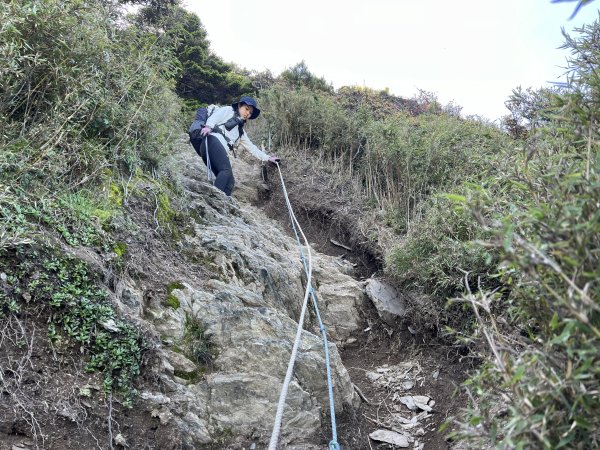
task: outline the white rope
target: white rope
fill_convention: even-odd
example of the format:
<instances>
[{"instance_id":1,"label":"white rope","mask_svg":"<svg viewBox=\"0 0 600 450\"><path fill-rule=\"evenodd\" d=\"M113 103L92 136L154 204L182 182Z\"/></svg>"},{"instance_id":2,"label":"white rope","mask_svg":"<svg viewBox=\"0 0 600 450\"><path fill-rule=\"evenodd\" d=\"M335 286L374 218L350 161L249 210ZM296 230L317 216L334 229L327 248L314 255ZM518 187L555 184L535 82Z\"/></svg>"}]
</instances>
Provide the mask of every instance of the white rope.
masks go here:
<instances>
[{"instance_id":1,"label":"white rope","mask_svg":"<svg viewBox=\"0 0 600 450\"><path fill-rule=\"evenodd\" d=\"M312 263L310 247L309 243L300 226L292 210L280 168L278 163L276 163L281 181L287 206L293 221L296 224L303 239L306 244L308 256L308 265L306 289L301 312L300 318L298 322L296 337L288 365L285 379L281 390L273 429L269 444L268 450L277 450L277 446L281 427L283 412L291 379L299 345L301 341L304 319L307 308L308 300L312 283Z\"/></svg>"},{"instance_id":2,"label":"white rope","mask_svg":"<svg viewBox=\"0 0 600 450\"><path fill-rule=\"evenodd\" d=\"M214 184L214 180L215 178L213 173L211 164L210 159L208 144L208 136L206 136L204 142L205 142L206 158L207 164L206 162L207 170L207 177L209 181L210 182Z\"/></svg>"}]
</instances>

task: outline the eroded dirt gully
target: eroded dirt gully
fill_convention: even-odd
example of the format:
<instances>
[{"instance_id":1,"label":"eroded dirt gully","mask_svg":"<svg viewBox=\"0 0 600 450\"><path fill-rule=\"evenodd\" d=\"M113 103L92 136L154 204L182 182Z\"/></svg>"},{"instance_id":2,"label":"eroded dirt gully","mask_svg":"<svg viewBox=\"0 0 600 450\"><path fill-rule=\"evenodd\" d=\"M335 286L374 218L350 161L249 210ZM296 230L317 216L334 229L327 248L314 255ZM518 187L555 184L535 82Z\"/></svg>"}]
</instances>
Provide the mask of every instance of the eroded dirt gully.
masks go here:
<instances>
[{"instance_id":1,"label":"eroded dirt gully","mask_svg":"<svg viewBox=\"0 0 600 450\"><path fill-rule=\"evenodd\" d=\"M392 327L381 320L372 302L365 296L360 312L363 322L360 332L351 337L344 346L339 348L342 359L362 400L359 410L337 416L337 429L338 441L343 449L354 450L402 448L370 439L368 435L377 430L392 430L412 436L407 448L426 450L443 450L455 448L446 438L448 431L440 432L438 428L467 402L459 387L466 378L468 364L461 361L455 350L444 345L432 334L412 334L406 323L396 322ZM345 259L354 264L356 280L364 281L371 277L383 277L382 265L376 256L351 244L353 238L350 229L356 225L338 217L331 202L317 193L306 192L309 188L296 178L285 184L297 184L290 194L290 201L304 233L315 251ZM295 237L281 192L277 172L271 169L265 178L269 188L255 206L262 208L269 217L279 221L289 234ZM412 410L400 400L406 396L426 396L430 398L431 411ZM326 448L331 438L330 420L325 420L328 425L313 441ZM412 419L413 423L401 424L402 419Z\"/></svg>"}]
</instances>

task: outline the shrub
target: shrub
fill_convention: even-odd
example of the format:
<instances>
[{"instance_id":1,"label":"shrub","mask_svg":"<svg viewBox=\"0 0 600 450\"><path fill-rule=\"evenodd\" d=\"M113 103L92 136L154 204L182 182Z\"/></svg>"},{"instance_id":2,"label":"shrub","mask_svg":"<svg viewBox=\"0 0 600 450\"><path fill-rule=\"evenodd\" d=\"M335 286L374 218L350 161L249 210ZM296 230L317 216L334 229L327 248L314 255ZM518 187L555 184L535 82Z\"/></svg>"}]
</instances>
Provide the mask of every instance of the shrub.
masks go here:
<instances>
[{"instance_id":1,"label":"shrub","mask_svg":"<svg viewBox=\"0 0 600 450\"><path fill-rule=\"evenodd\" d=\"M0 94L0 164L3 181L20 184L23 188L34 189L43 184L76 186L93 181L106 169L129 173L139 167L153 169L169 149L169 140L174 129L179 129L179 105L170 88L169 77L173 67L168 49L163 49L153 36L146 34L131 26L120 26L112 19L114 12L101 2L58 1L51 0L42 2L5 2L0 5L0 47L3 61L1 73L3 84Z\"/></svg>"},{"instance_id":2,"label":"shrub","mask_svg":"<svg viewBox=\"0 0 600 450\"><path fill-rule=\"evenodd\" d=\"M566 37L565 47L571 51L569 82L564 91L553 97L552 106L546 113L545 123L529 141L530 148L503 176L523 193L519 196L489 196L489 200L473 206L474 212L495 235L488 243L501 257L498 276L510 290L507 298L485 289L467 293L463 299L478 316L480 335L485 337L487 363L482 366L466 385L473 401L462 417L456 420L460 427L457 434L479 446L490 442L498 448L597 448L600 444L600 399L598 395L600 352L600 292L598 288L600 255L600 162L598 140L600 77L596 70L600 57L600 27L597 22L578 30L578 38Z\"/></svg>"},{"instance_id":3,"label":"shrub","mask_svg":"<svg viewBox=\"0 0 600 450\"><path fill-rule=\"evenodd\" d=\"M119 394L128 405L136 393L133 383L140 370L142 346L141 336L136 328L118 317L107 299L107 292L99 286L99 281L83 261L54 254L48 247L36 249L29 246L20 246L11 251L0 251L0 268L8 281L0 296L0 320L5 319L8 314L24 314L27 310L33 317L42 314L48 318L48 336L53 342L62 341L71 346L76 346L87 359L85 370L102 373L105 392Z\"/></svg>"}]
</instances>

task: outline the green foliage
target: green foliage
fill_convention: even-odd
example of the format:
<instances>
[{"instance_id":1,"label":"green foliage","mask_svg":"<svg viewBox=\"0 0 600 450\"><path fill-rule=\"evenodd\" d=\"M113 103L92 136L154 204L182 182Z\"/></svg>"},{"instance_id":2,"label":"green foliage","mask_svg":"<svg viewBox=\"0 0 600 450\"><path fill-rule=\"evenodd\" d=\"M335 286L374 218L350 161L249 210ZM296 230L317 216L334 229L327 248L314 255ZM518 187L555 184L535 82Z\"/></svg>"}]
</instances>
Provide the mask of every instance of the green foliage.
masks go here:
<instances>
[{"instance_id":1,"label":"green foliage","mask_svg":"<svg viewBox=\"0 0 600 450\"><path fill-rule=\"evenodd\" d=\"M299 146L314 149L318 149L329 154L337 154L358 140L356 131L353 132L352 119L338 105L334 96L325 93L315 92L304 86L290 90L288 85L284 83L279 83L261 93L262 117L265 122L274 145L281 146Z\"/></svg>"},{"instance_id":2,"label":"green foliage","mask_svg":"<svg viewBox=\"0 0 600 450\"><path fill-rule=\"evenodd\" d=\"M115 243L109 233L127 205L131 180L155 177L159 164L172 148L174 130L181 129L180 104L173 91L177 65L166 43L124 20L114 2L66 0L0 3L0 156L0 263L9 285L0 294L1 314L30 314L32 309L48 319L48 334L56 345L76 345L86 357L86 369L103 373L105 391L121 395L128 404L134 394L133 380L139 372L141 339L137 330L118 318L95 277L82 262L59 255L47 245L61 246L61 254L70 247L87 246L103 254L114 251L118 258L112 262L113 269L121 263L127 249L124 243ZM174 221L172 201L154 196L161 220ZM156 8L163 8L165 1L152 1Z\"/></svg>"},{"instance_id":3,"label":"green foliage","mask_svg":"<svg viewBox=\"0 0 600 450\"><path fill-rule=\"evenodd\" d=\"M412 103L389 99L387 94L356 95L356 91L345 90L343 94L335 95L313 91L303 87L290 91L284 84L278 84L261 93L265 126L263 130L275 145L302 147L317 150L325 165L337 167L344 177L351 176L363 187L365 196L375 199L379 206L396 208L402 205L400 228L407 229L418 204L437 189L447 189L488 167L488 160L499 151L508 147L510 140L498 130L478 122L465 120L450 114L422 114L414 117L408 114L418 110ZM373 110L379 110L379 114L373 114Z\"/></svg>"},{"instance_id":4,"label":"green foliage","mask_svg":"<svg viewBox=\"0 0 600 450\"><path fill-rule=\"evenodd\" d=\"M172 222L176 216L175 211L171 208L171 204L169 196L165 192L161 192L158 196L157 201L158 204L157 209L157 218L160 223L167 224Z\"/></svg>"},{"instance_id":5,"label":"green foliage","mask_svg":"<svg viewBox=\"0 0 600 450\"><path fill-rule=\"evenodd\" d=\"M170 283L167 286L167 291L169 294L173 292L172 291L176 289L180 289L184 288L184 286L181 282L177 281Z\"/></svg>"},{"instance_id":6,"label":"green foliage","mask_svg":"<svg viewBox=\"0 0 600 450\"><path fill-rule=\"evenodd\" d=\"M323 92L332 94L334 90L331 84L327 82L323 77L319 78L312 74L304 61L301 62L292 67L286 69L280 74L279 78L295 88L304 87L312 91L317 92L321 91Z\"/></svg>"},{"instance_id":7,"label":"green foliage","mask_svg":"<svg viewBox=\"0 0 600 450\"><path fill-rule=\"evenodd\" d=\"M538 90L528 89L523 89L520 87L514 89L512 94L505 103L507 107L511 112L511 116L512 122L507 122L505 117L505 124L510 132L514 135L521 133L526 138L525 130L531 132L540 127L548 123L548 113L551 106L552 96L560 91L556 89L543 88Z\"/></svg>"},{"instance_id":8,"label":"green foliage","mask_svg":"<svg viewBox=\"0 0 600 450\"><path fill-rule=\"evenodd\" d=\"M458 434L478 447L490 442L498 448L586 449L599 447L600 401L597 390L600 383L600 292L598 285L600 274L600 167L599 122L600 76L596 70L600 55L600 27L596 22L577 31L578 38L566 37L566 46L571 52L569 83L565 90L555 95L546 114L548 121L530 140L528 154L517 153L498 176L499 182L486 188L488 195L472 203L473 211L482 224L495 233L486 245L499 255L501 262L497 276L507 289L505 297L484 289L466 295L463 300L478 314L479 329L486 337L488 363L482 366L466 386L472 393L473 401L461 420ZM514 187L511 196L501 187L509 185Z\"/></svg>"},{"instance_id":9,"label":"green foliage","mask_svg":"<svg viewBox=\"0 0 600 450\"><path fill-rule=\"evenodd\" d=\"M368 186L372 196L381 199L380 203L385 204L383 199L387 199L389 203L404 210L403 215L407 223L405 229L409 228L408 221L418 217L421 202L436 191L450 189L488 169L490 159L508 147L509 141L501 133L486 125L452 116L442 114L413 117L398 115L367 125L369 151L363 156L362 185Z\"/></svg>"},{"instance_id":10,"label":"green foliage","mask_svg":"<svg viewBox=\"0 0 600 450\"><path fill-rule=\"evenodd\" d=\"M122 258L123 257L124 257L127 252L127 244L122 242L117 242L114 246L113 248L113 252L118 256Z\"/></svg>"},{"instance_id":11,"label":"green foliage","mask_svg":"<svg viewBox=\"0 0 600 450\"><path fill-rule=\"evenodd\" d=\"M179 309L180 305L180 301L179 300L172 292L176 289L181 289L185 286L179 282L171 282L167 287L167 296L166 305L174 309Z\"/></svg>"},{"instance_id":12,"label":"green foliage","mask_svg":"<svg viewBox=\"0 0 600 450\"><path fill-rule=\"evenodd\" d=\"M204 327L200 321L196 318L186 314L184 334L181 344L185 355L191 360L200 365L205 367L211 364L214 359L218 356L217 348L207 335Z\"/></svg>"},{"instance_id":13,"label":"green foliage","mask_svg":"<svg viewBox=\"0 0 600 450\"><path fill-rule=\"evenodd\" d=\"M153 169L168 150L172 129L178 127L179 108L166 79L173 73L174 67L168 50L161 47L155 38L134 27L121 27L112 21L114 11L98 2L63 1L51 0L42 2L3 2L0 6L0 53L2 57L2 89L0 93L0 152L1 180L8 184L19 183L24 189L35 190L41 185L52 187L63 185L76 186L94 181L106 169L130 173L136 168Z\"/></svg>"},{"instance_id":14,"label":"green foliage","mask_svg":"<svg viewBox=\"0 0 600 450\"><path fill-rule=\"evenodd\" d=\"M27 193L21 192L12 195L8 189L0 200L0 229L5 237L5 242L0 245L0 249L12 247L24 243L29 243L35 237L47 230L55 231L68 245L87 245L105 248L108 244L108 238L102 230L99 212L103 211L97 198L92 196L90 192L83 190L76 193L63 193L56 196L47 196L31 199Z\"/></svg>"},{"instance_id":15,"label":"green foliage","mask_svg":"<svg viewBox=\"0 0 600 450\"><path fill-rule=\"evenodd\" d=\"M186 202L182 194L181 187L176 185L173 180L166 177L155 178L147 176L143 174L140 174L129 181L129 194L145 204L147 208L153 210L153 220L156 225L156 230L162 230L167 232L162 234L174 240L179 238L181 232L188 224L187 220L189 216L188 214Z\"/></svg>"},{"instance_id":16,"label":"green foliage","mask_svg":"<svg viewBox=\"0 0 600 450\"><path fill-rule=\"evenodd\" d=\"M180 308L180 302L178 298L174 295L172 294L168 294L166 302L166 305L171 308L176 310Z\"/></svg>"},{"instance_id":17,"label":"green foliage","mask_svg":"<svg viewBox=\"0 0 600 450\"><path fill-rule=\"evenodd\" d=\"M479 273L486 273L491 264L492 256L477 243L488 234L473 219L461 196L435 196L428 199L423 207L425 216L419 221L419 226L411 229L402 243L388 254L388 270L394 274L404 287L418 288L422 291L433 295L441 301L463 287L464 270ZM443 311L443 304L438 309Z\"/></svg>"},{"instance_id":18,"label":"green foliage","mask_svg":"<svg viewBox=\"0 0 600 450\"><path fill-rule=\"evenodd\" d=\"M336 94L339 102L342 106L350 111L355 111L362 110L362 120L367 120L373 118L380 120L389 115L403 112L411 116L415 116L427 113L441 113L442 109L434 96L430 95L420 94L418 98L408 99L391 95L387 90L378 91L364 86L344 86L339 89Z\"/></svg>"},{"instance_id":19,"label":"green foliage","mask_svg":"<svg viewBox=\"0 0 600 450\"><path fill-rule=\"evenodd\" d=\"M9 188L7 186L4 191L0 193L0 251L10 247L15 247L23 244L27 244L32 242L30 234L33 228L26 216L26 212L20 203L19 199L19 195Z\"/></svg>"},{"instance_id":20,"label":"green foliage","mask_svg":"<svg viewBox=\"0 0 600 450\"><path fill-rule=\"evenodd\" d=\"M160 27L160 37L173 46L179 69L176 79L176 92L181 98L185 99L187 104L186 109L193 110L204 104L231 104L244 94L252 93L254 90L248 77L243 74L232 64L226 63L210 50L206 31L197 15L187 11L183 7L176 6L160 15L153 14L153 9L145 9L141 11L138 19L141 24L150 24L155 28Z\"/></svg>"},{"instance_id":21,"label":"green foliage","mask_svg":"<svg viewBox=\"0 0 600 450\"><path fill-rule=\"evenodd\" d=\"M488 124L462 119L448 109L425 97L418 115L399 104L392 106L381 96L362 95L357 89L335 94L310 89L301 85L290 91L288 84L276 83L261 94L264 121L258 131L275 145L307 148L329 172L358 183L388 226L400 233L407 233L400 246L387 253L387 270L404 286L430 293L433 302L414 306L417 321L453 326L460 343L468 346L486 361L465 386L474 400L462 417L456 420L461 438L471 440L475 449L491 445L501 448L594 448L600 445L597 432L600 409L597 392L600 347L599 246L600 165L598 123L600 90L598 24L581 29L579 38L566 37L566 47L572 51L568 87L534 92L517 89L510 100L514 121L510 136ZM448 309L444 307L448 296L458 296ZM384 112L374 116L372 106Z\"/></svg>"},{"instance_id":22,"label":"green foliage","mask_svg":"<svg viewBox=\"0 0 600 450\"><path fill-rule=\"evenodd\" d=\"M7 287L0 297L2 304L1 316L29 308L36 308L35 314L45 313L49 317L48 336L56 344L63 342L77 346L87 358L85 370L102 373L105 392L118 394L122 397L125 404L130 404L135 392L133 380L139 374L142 348L142 341L139 331L131 325L117 317L104 289L99 287L99 282L83 261L68 257L55 255L48 249L33 250L30 246L20 246L13 251L0 253L0 268L7 278Z\"/></svg>"}]
</instances>

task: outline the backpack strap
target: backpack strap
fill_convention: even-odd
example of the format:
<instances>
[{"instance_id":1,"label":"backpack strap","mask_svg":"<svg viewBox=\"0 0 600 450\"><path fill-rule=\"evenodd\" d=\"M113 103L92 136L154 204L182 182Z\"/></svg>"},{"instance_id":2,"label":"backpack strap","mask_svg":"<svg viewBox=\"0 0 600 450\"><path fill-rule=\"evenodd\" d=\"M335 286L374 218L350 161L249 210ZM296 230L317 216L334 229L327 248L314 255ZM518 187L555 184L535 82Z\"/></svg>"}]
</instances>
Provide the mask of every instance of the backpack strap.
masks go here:
<instances>
[{"instance_id":1,"label":"backpack strap","mask_svg":"<svg viewBox=\"0 0 600 450\"><path fill-rule=\"evenodd\" d=\"M227 122L222 123L214 126L212 131L218 133L222 135L226 141L228 147L233 153L235 158L237 158L235 150L235 146L242 136L244 132L243 124L238 124L238 130L239 134L238 138L234 141L231 140L222 129L221 126Z\"/></svg>"}]
</instances>

